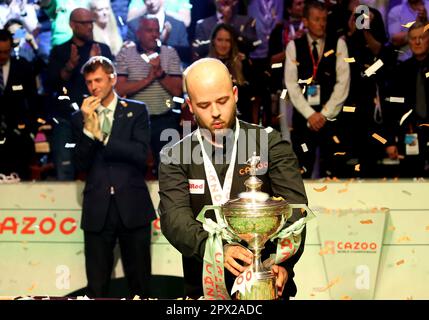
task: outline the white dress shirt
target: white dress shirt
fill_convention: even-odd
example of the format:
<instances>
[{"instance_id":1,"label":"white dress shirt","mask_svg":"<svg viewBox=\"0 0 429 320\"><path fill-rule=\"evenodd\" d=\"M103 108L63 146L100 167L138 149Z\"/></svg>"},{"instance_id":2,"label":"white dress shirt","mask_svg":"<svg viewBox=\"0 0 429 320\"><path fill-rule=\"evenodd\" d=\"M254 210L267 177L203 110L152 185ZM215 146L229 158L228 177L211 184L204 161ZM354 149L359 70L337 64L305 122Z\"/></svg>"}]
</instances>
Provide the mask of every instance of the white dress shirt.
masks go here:
<instances>
[{"instance_id":1,"label":"white dress shirt","mask_svg":"<svg viewBox=\"0 0 429 320\"><path fill-rule=\"evenodd\" d=\"M348 57L348 52L346 44L344 40L339 37L337 44L336 52L332 54L337 54L336 65L336 82L330 97L323 108L321 112L327 119L334 119L341 110L349 92L350 80L350 69L348 63L343 59ZM287 46L286 50L285 67L285 83L292 103L298 112L299 112L307 119L316 111L312 108L303 94L301 88L298 83L298 75L297 62L300 63L296 56L296 47L294 41L290 41ZM317 39L317 45L319 57L325 58L323 55L325 39ZM307 39L311 48L313 40L307 32Z\"/></svg>"}]
</instances>

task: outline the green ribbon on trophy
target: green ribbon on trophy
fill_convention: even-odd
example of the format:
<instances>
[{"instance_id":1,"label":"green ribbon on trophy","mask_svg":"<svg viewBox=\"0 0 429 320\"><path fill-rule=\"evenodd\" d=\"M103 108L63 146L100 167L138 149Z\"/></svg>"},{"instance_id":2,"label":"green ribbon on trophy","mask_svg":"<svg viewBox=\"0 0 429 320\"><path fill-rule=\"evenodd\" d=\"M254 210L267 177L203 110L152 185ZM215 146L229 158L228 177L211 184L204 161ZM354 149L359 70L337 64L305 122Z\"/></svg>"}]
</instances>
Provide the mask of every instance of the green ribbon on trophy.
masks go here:
<instances>
[{"instance_id":1,"label":"green ribbon on trophy","mask_svg":"<svg viewBox=\"0 0 429 320\"><path fill-rule=\"evenodd\" d=\"M228 243L232 243L235 237L228 231L227 226L220 217L219 211L219 207L215 206L205 206L198 215L197 220L203 223L203 228L207 231L209 235L206 241L205 251L203 265L203 290L205 299L210 300L230 300L231 298L226 288L224 277L224 263L223 244L222 240L226 240ZM205 217L205 212L209 210L214 210L218 224L211 219Z\"/></svg>"}]
</instances>

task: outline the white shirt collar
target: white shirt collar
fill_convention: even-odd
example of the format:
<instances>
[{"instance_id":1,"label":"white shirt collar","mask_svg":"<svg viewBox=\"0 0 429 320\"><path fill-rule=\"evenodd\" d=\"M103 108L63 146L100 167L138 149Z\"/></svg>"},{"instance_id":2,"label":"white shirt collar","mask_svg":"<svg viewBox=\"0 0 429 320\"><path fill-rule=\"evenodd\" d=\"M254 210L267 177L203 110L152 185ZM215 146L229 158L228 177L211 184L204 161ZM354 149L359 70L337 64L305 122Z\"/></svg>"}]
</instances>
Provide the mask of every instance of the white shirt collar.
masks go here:
<instances>
[{"instance_id":1,"label":"white shirt collar","mask_svg":"<svg viewBox=\"0 0 429 320\"><path fill-rule=\"evenodd\" d=\"M114 94L114 98L113 99L107 107L111 112L112 116L114 114L116 107L116 106L118 102L118 97L115 92ZM105 108L101 103L97 109L97 113L101 113Z\"/></svg>"}]
</instances>

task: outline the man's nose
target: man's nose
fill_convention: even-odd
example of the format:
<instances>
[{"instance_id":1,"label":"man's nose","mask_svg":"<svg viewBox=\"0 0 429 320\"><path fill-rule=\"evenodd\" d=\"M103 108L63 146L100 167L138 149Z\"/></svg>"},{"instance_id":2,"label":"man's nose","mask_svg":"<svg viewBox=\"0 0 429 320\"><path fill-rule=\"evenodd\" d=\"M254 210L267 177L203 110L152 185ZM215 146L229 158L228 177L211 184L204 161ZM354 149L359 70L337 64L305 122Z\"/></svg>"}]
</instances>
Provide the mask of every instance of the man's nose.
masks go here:
<instances>
[{"instance_id":1,"label":"man's nose","mask_svg":"<svg viewBox=\"0 0 429 320\"><path fill-rule=\"evenodd\" d=\"M221 115L220 110L217 104L217 103L213 103L212 105L211 114L212 112L212 116L213 118L217 118Z\"/></svg>"}]
</instances>

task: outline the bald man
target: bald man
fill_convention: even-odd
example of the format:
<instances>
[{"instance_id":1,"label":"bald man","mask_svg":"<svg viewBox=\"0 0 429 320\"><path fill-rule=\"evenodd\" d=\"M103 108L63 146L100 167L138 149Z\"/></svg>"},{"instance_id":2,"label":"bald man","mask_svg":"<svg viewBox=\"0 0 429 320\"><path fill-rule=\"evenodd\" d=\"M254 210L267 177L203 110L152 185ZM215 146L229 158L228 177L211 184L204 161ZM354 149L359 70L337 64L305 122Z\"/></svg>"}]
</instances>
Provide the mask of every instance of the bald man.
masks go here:
<instances>
[{"instance_id":1,"label":"bald man","mask_svg":"<svg viewBox=\"0 0 429 320\"><path fill-rule=\"evenodd\" d=\"M221 61L207 57L194 63L185 72L185 85L189 96L187 103L197 122L198 128L179 142L163 149L159 173L161 226L163 233L173 246L182 253L185 288L185 296L196 298L203 296L202 270L206 241L208 234L196 219L198 214L205 205L219 205L230 199L237 198L239 193L245 191L244 181L248 178L249 169L246 161L254 152L262 158L257 175L263 182L262 191L272 195L281 196L290 203L307 203L306 194L296 158L288 142L282 141L280 133L270 128L264 128L238 120L236 116L237 111L238 89L232 83L230 73ZM235 277L245 270L246 266L252 262L252 254L243 247L236 245L225 245L224 250L224 261L226 286L229 292ZM279 296L286 298L296 295L296 287L293 281L293 267L303 252L304 240L297 253L280 265L273 266L272 270L277 276L277 285ZM266 244L262 259L275 252L275 246L271 242ZM294 214L288 223L292 223L300 219L300 213ZM219 179L207 179L206 172L210 177L215 176ZM222 190L217 194L209 190Z\"/></svg>"},{"instance_id":2,"label":"bald man","mask_svg":"<svg viewBox=\"0 0 429 320\"><path fill-rule=\"evenodd\" d=\"M77 8L71 12L69 24L73 32L72 38L68 41L60 45L53 47L50 55L48 67L48 79L54 100L55 104L54 115L58 122L54 126L52 146L54 163L57 171L57 180L74 180L75 176L74 168L72 160L73 149L63 147L72 140L72 133L70 121L71 114L76 110L72 106L74 102L79 107L83 100L83 96L89 94L83 77L80 70L84 64L90 57L101 55L113 60L110 48L106 45L93 41L93 15L89 10L82 8ZM66 94L71 100L58 100L57 97Z\"/></svg>"}]
</instances>

